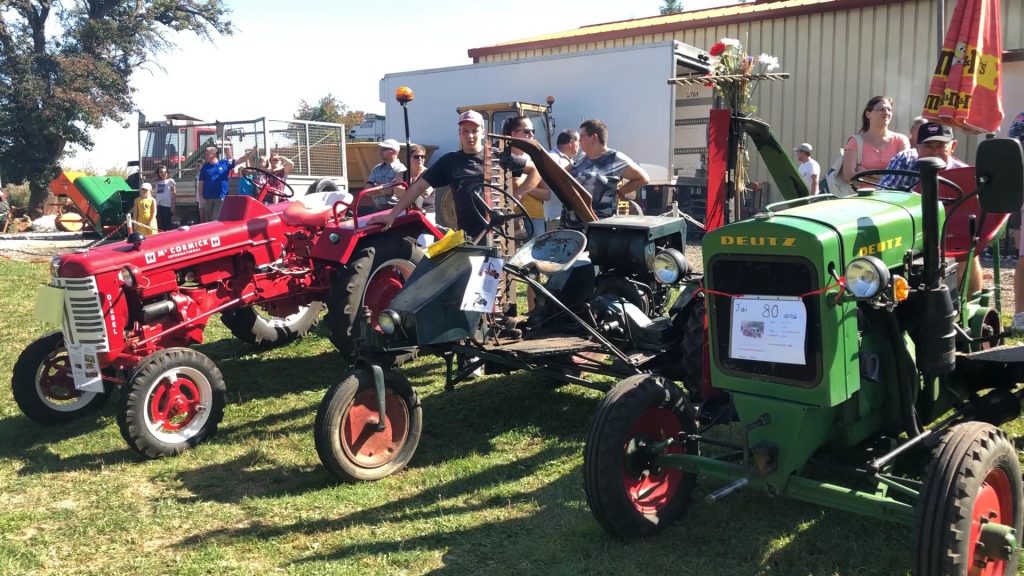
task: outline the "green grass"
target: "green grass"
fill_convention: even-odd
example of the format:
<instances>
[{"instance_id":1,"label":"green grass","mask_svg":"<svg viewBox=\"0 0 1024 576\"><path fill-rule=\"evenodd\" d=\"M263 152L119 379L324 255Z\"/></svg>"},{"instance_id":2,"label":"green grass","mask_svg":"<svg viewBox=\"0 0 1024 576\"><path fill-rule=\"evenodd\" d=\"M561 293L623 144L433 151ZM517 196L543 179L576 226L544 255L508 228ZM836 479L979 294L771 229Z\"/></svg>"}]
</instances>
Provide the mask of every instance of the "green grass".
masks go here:
<instances>
[{"instance_id":1,"label":"green grass","mask_svg":"<svg viewBox=\"0 0 1024 576\"><path fill-rule=\"evenodd\" d=\"M6 385L0 393L0 574L151 574L158 575L287 573L292 574L575 574L792 575L805 574L882 575L906 573L911 561L909 528L746 491L717 504L707 504L702 497L722 483L702 479L694 506L682 521L657 538L621 544L608 537L591 517L582 488L582 435L601 395L576 387L554 389L524 374L483 378L444 393L440 360L426 357L406 368L423 401L425 424L420 448L407 471L374 484L340 485L319 463L312 440L313 418L325 390L347 370L323 335L316 335L280 349L261 353L231 338L218 321L212 321L201 349L221 366L229 391L229 403L219 433L197 449L176 458L144 462L125 446L115 423L116 398L96 417L57 427L42 427L21 416ZM23 346L50 329L30 319L35 286L46 280L46 265L0 261L0 371L8 375Z\"/></svg>"}]
</instances>

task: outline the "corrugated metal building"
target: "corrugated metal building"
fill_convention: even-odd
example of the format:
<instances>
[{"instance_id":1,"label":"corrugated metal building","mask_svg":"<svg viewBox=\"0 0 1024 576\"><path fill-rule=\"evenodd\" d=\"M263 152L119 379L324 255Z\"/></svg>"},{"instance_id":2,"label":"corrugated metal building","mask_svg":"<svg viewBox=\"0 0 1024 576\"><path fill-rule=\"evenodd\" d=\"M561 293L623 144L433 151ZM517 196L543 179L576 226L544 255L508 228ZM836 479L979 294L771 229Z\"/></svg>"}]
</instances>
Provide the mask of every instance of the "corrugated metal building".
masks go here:
<instances>
[{"instance_id":1,"label":"corrugated metal building","mask_svg":"<svg viewBox=\"0 0 1024 576\"><path fill-rule=\"evenodd\" d=\"M727 7L596 25L469 50L472 60L484 63L666 41L674 39L705 49L722 37L738 38L750 54L768 53L781 59L781 71L791 73L789 81L767 82L758 87L752 98L760 117L769 122L784 145L792 147L801 142L811 142L819 152L815 155L825 171L848 136L859 128L861 108L872 95L883 94L896 98L892 129L906 134L911 119L920 114L937 57L939 0L760 0ZM1024 83L1024 0L1001 0L1003 30L1005 130L1015 114L1024 110L1024 96L1020 89ZM959 134L958 156L973 162L976 137ZM629 83L630 70L602 71L612 81ZM946 0L947 22L955 0ZM762 173L755 161L753 177Z\"/></svg>"}]
</instances>

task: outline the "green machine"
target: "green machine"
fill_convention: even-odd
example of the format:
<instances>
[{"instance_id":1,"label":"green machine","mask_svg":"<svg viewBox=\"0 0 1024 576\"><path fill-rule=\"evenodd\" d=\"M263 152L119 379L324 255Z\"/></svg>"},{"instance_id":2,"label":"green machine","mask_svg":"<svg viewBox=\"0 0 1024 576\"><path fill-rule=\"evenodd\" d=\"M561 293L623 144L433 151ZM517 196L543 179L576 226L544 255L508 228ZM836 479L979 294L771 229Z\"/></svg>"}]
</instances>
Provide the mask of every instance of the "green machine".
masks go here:
<instances>
[{"instance_id":1,"label":"green machine","mask_svg":"<svg viewBox=\"0 0 1024 576\"><path fill-rule=\"evenodd\" d=\"M74 179L74 186L91 209L84 211L96 231L108 232L124 224L126 215L131 211L134 201L139 196L139 191L131 187L121 176L82 176Z\"/></svg>"},{"instance_id":2,"label":"green machine","mask_svg":"<svg viewBox=\"0 0 1024 576\"><path fill-rule=\"evenodd\" d=\"M599 524L616 537L647 536L673 523L689 507L697 476L726 482L706 497L713 502L741 489L752 489L913 526L915 574L1016 574L1020 556L1018 542L1024 516L1021 467L1015 447L998 426L1020 416L1024 390L1024 347L1002 345L1006 337L988 291L965 295L966 280L957 282L957 262L946 256L946 221L975 202L981 205L969 225L973 247L986 222L1019 210L1024 196L1024 160L1018 141L993 139L979 145L975 190L964 190L938 175L942 161L923 158L915 171L896 172L919 177L921 191L863 189L852 197L804 196L791 179L792 162L778 154L762 155L788 200L768 207L763 214L710 231L703 240L704 277L696 281L690 297L704 299L707 315L703 386L681 385L649 373L622 380L601 402L587 437L584 468L587 500ZM720 424L733 427L729 434L708 433ZM759 126L746 127L756 144ZM895 171L868 171L859 178Z\"/></svg>"}]
</instances>

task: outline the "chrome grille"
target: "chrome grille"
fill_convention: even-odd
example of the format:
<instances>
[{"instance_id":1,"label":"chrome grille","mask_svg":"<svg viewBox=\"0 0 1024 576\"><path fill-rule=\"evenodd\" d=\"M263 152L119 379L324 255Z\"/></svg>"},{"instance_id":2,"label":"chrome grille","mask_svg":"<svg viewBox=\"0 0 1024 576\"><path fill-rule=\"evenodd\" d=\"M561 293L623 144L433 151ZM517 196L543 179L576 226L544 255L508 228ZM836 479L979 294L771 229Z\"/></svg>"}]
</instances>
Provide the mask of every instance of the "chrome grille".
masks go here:
<instances>
[{"instance_id":1,"label":"chrome grille","mask_svg":"<svg viewBox=\"0 0 1024 576\"><path fill-rule=\"evenodd\" d=\"M85 278L52 278L51 285L64 289L63 331L67 343L73 345L85 345L99 352L109 351L109 343L103 316L101 297L94 276Z\"/></svg>"}]
</instances>

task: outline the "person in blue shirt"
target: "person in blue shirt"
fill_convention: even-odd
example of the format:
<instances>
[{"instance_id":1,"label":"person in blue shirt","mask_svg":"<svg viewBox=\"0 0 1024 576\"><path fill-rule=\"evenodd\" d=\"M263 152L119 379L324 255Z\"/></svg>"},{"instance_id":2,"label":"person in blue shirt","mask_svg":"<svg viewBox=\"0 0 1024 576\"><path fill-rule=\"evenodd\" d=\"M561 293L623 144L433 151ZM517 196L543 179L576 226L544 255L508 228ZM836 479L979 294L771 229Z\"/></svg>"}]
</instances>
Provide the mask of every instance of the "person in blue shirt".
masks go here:
<instances>
[{"instance_id":1,"label":"person in blue shirt","mask_svg":"<svg viewBox=\"0 0 1024 576\"><path fill-rule=\"evenodd\" d=\"M247 161L251 152L250 150L238 163L234 158L231 147L227 145L224 149L226 158L222 160L218 159L218 149L214 145L206 148L204 155L205 162L199 170L197 188L197 196L201 202L200 217L202 222L209 222L217 219L224 199L228 194L230 173L239 163Z\"/></svg>"}]
</instances>

